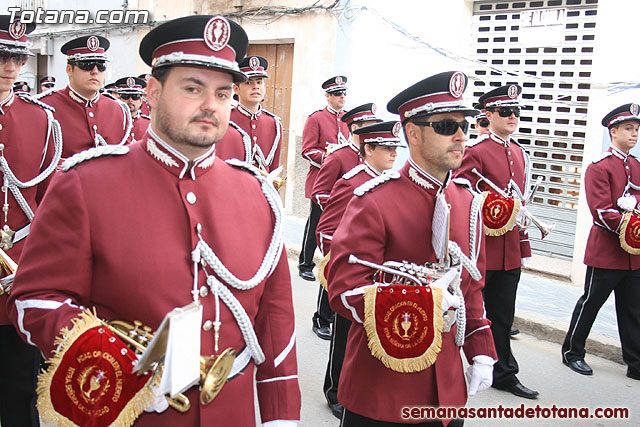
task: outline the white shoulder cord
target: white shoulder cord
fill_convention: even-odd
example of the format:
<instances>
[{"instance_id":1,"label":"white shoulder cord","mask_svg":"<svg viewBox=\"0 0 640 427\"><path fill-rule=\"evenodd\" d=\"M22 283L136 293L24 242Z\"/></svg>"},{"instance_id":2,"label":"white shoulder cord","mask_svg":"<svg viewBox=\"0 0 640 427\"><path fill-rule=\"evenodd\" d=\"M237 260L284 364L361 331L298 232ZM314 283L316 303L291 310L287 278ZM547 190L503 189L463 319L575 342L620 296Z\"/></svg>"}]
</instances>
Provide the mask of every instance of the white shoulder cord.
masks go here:
<instances>
[{"instance_id":1,"label":"white shoulder cord","mask_svg":"<svg viewBox=\"0 0 640 427\"><path fill-rule=\"evenodd\" d=\"M253 145L253 157L257 162L259 167L262 167L266 170L272 163L274 159L276 150L280 141L281 135L281 121L279 117L274 115L273 117L275 122L276 131L276 135L274 141L266 159L262 150L258 144Z\"/></svg>"},{"instance_id":2,"label":"white shoulder cord","mask_svg":"<svg viewBox=\"0 0 640 427\"><path fill-rule=\"evenodd\" d=\"M4 185L11 191L22 210L30 221L34 218L34 213L19 189L29 188L39 184L50 176L57 166L61 158L62 150L62 132L58 121L54 119L51 111L45 109L48 123L47 136L44 147L48 146L50 135L53 135L54 149L54 154L51 162L45 170L29 181L23 182L17 178L11 169L4 155L0 156L0 167L4 176ZM5 205L7 194L5 191Z\"/></svg>"},{"instance_id":3,"label":"white shoulder cord","mask_svg":"<svg viewBox=\"0 0 640 427\"><path fill-rule=\"evenodd\" d=\"M130 135L131 131L133 127L133 121L130 112L129 108L122 102L118 101L118 104L123 112L124 116L124 120L123 127L127 126L126 127L125 135L121 141L117 145L124 145L128 139ZM104 138L100 134L96 132L95 139L94 143L96 147L101 146L109 145Z\"/></svg>"},{"instance_id":4,"label":"white shoulder cord","mask_svg":"<svg viewBox=\"0 0 640 427\"><path fill-rule=\"evenodd\" d=\"M194 263L194 293L197 286L197 266L200 262L211 267L220 280L213 275L207 274L207 284L216 299L216 318L214 324L220 325L219 320L219 298L221 298L233 314L256 364L261 364L266 359L259 344L250 320L246 312L238 300L227 287L227 285L239 290L249 290L260 284L265 278L273 272L280 258L283 249L284 233L282 207L281 199L274 186L263 177L255 176L260 181L262 190L274 214L275 222L272 238L266 253L260 266L254 276L250 279L245 281L239 279L230 272L219 259L211 248L201 237L192 253L192 259Z\"/></svg>"}]
</instances>

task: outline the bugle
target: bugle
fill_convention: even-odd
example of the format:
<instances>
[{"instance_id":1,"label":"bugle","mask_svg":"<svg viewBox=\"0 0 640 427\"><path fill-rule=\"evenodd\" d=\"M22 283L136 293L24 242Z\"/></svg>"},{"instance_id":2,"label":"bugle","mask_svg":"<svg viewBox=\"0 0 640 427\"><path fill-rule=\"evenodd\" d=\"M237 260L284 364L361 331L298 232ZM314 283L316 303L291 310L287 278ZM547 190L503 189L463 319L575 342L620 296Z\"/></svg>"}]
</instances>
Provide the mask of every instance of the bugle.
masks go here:
<instances>
[{"instance_id":1,"label":"bugle","mask_svg":"<svg viewBox=\"0 0 640 427\"><path fill-rule=\"evenodd\" d=\"M14 262L4 250L0 249L0 267L3 272L8 275L0 279L0 295L6 294L8 295L11 293L13 282L14 277L18 267L17 263Z\"/></svg>"}]
</instances>

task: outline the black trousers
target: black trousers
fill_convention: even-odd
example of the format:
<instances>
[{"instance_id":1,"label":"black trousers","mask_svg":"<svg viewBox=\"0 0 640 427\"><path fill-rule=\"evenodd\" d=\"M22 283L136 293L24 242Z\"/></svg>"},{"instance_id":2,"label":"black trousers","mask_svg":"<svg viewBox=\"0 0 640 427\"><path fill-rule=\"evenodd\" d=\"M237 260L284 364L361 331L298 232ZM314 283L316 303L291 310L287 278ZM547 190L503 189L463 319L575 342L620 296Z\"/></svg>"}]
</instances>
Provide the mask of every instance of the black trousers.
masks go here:
<instances>
[{"instance_id":1,"label":"black trousers","mask_svg":"<svg viewBox=\"0 0 640 427\"><path fill-rule=\"evenodd\" d=\"M322 211L320 207L310 200L310 212L305 226L301 250L299 258L298 269L301 271L311 271L315 266L313 259L316 247L317 247L316 236L316 230Z\"/></svg>"},{"instance_id":2,"label":"black trousers","mask_svg":"<svg viewBox=\"0 0 640 427\"><path fill-rule=\"evenodd\" d=\"M334 318L334 313L329 304L328 294L324 288L320 284L319 291L317 301L317 307L312 319L313 325L319 328L327 327L333 322Z\"/></svg>"},{"instance_id":3,"label":"black trousers","mask_svg":"<svg viewBox=\"0 0 640 427\"><path fill-rule=\"evenodd\" d=\"M413 427L442 427L443 423L440 421L434 421L415 424L408 424L388 422L378 421L359 415L345 409L343 417L341 422L340 427L400 427L409 425ZM462 427L464 424L464 420L460 419L454 419L449 423L447 427Z\"/></svg>"},{"instance_id":4,"label":"black trousers","mask_svg":"<svg viewBox=\"0 0 640 427\"><path fill-rule=\"evenodd\" d=\"M339 381L346 349L348 333L351 326L351 321L335 313L330 346L330 350L323 388L324 393L328 403L333 404L338 403L337 397Z\"/></svg>"},{"instance_id":5,"label":"black trousers","mask_svg":"<svg viewBox=\"0 0 640 427\"><path fill-rule=\"evenodd\" d=\"M569 362L584 359L585 353L585 344L598 312L613 290L615 297L616 312L624 362L628 365L630 371L640 375L640 270L615 270L587 267L584 292L577 302L574 309L569 329L562 346L562 356L564 361Z\"/></svg>"},{"instance_id":6,"label":"black trousers","mask_svg":"<svg viewBox=\"0 0 640 427\"><path fill-rule=\"evenodd\" d=\"M514 319L516 294L521 272L521 268L509 270L486 270L485 285L483 292L487 318L492 322L491 327L497 354L498 360L494 366L493 377L493 385L508 387L518 382L516 375L519 371L518 364L511 351L510 332Z\"/></svg>"},{"instance_id":7,"label":"black trousers","mask_svg":"<svg viewBox=\"0 0 640 427\"><path fill-rule=\"evenodd\" d=\"M40 352L36 347L26 344L18 335L13 326L3 324L0 328L0 424L4 427L35 427L39 426L38 414L35 405L37 398L36 394L37 376L42 360Z\"/></svg>"}]
</instances>

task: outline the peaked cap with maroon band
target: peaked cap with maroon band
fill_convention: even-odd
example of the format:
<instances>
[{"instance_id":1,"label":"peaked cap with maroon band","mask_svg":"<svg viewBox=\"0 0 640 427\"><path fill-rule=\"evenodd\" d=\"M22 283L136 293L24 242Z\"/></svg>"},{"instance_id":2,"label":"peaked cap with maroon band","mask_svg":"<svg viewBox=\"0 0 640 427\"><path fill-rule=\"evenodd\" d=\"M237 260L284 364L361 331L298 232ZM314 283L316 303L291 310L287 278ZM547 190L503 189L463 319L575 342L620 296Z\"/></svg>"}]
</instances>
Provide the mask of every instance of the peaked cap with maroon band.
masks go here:
<instances>
[{"instance_id":1,"label":"peaked cap with maroon band","mask_svg":"<svg viewBox=\"0 0 640 427\"><path fill-rule=\"evenodd\" d=\"M515 84L508 85L505 85L492 90L484 94L479 98L478 102L483 105L485 109L514 106L518 107L522 106L520 102L519 97L522 91L522 87Z\"/></svg>"},{"instance_id":2,"label":"peaked cap with maroon band","mask_svg":"<svg viewBox=\"0 0 640 427\"><path fill-rule=\"evenodd\" d=\"M137 77L147 82L149 81L149 79L153 76L149 73L143 73L145 74L141 74Z\"/></svg>"},{"instance_id":3,"label":"peaked cap with maroon band","mask_svg":"<svg viewBox=\"0 0 640 427\"><path fill-rule=\"evenodd\" d=\"M14 92L19 93L30 93L31 89L26 81L18 81L14 82L13 87Z\"/></svg>"},{"instance_id":4,"label":"peaked cap with maroon band","mask_svg":"<svg viewBox=\"0 0 640 427\"><path fill-rule=\"evenodd\" d=\"M0 15L0 52L29 55L33 55L29 50L29 43L27 40L27 34L31 33L36 27L33 23L26 24L22 23L17 19L12 22L10 20L10 15Z\"/></svg>"},{"instance_id":5,"label":"peaked cap with maroon band","mask_svg":"<svg viewBox=\"0 0 640 427\"><path fill-rule=\"evenodd\" d=\"M628 103L616 108L610 112L603 118L601 123L605 127L609 128L614 125L621 122L629 120L634 120L640 122L640 105L633 103Z\"/></svg>"},{"instance_id":6,"label":"peaked cap with maroon band","mask_svg":"<svg viewBox=\"0 0 640 427\"><path fill-rule=\"evenodd\" d=\"M427 78L413 85L394 97L387 105L387 110L392 113L399 114L402 124L412 118L450 112L461 112L467 116L477 116L478 111L464 104L462 96L466 88L468 79L466 75L459 71L451 71L437 74Z\"/></svg>"},{"instance_id":7,"label":"peaked cap with maroon band","mask_svg":"<svg viewBox=\"0 0 640 427\"><path fill-rule=\"evenodd\" d=\"M347 123L348 126L355 122L370 121L382 122L382 119L380 119L375 116L377 108L376 104L372 103L367 103L354 108L345 113L341 118L341 121Z\"/></svg>"},{"instance_id":8,"label":"peaked cap with maroon band","mask_svg":"<svg viewBox=\"0 0 640 427\"><path fill-rule=\"evenodd\" d=\"M104 37L96 35L90 35L81 37L71 40L63 45L60 50L63 54L67 55L67 61L107 61L106 51L110 48L110 41Z\"/></svg>"},{"instance_id":9,"label":"peaked cap with maroon band","mask_svg":"<svg viewBox=\"0 0 640 427\"><path fill-rule=\"evenodd\" d=\"M268 62L266 58L259 56L246 56L239 64L240 70L249 78L258 77L270 78L266 71L268 67Z\"/></svg>"},{"instance_id":10,"label":"peaked cap with maroon band","mask_svg":"<svg viewBox=\"0 0 640 427\"><path fill-rule=\"evenodd\" d=\"M385 122L377 123L356 129L353 133L359 136L359 140L361 144L370 144L386 146L403 147L405 146L401 140L399 135L400 135L401 124L397 121L387 121Z\"/></svg>"},{"instance_id":11,"label":"peaked cap with maroon band","mask_svg":"<svg viewBox=\"0 0 640 427\"><path fill-rule=\"evenodd\" d=\"M338 91L347 90L346 84L347 80L347 76L336 76L327 80L322 84L322 88L328 93Z\"/></svg>"},{"instance_id":12,"label":"peaked cap with maroon band","mask_svg":"<svg viewBox=\"0 0 640 427\"><path fill-rule=\"evenodd\" d=\"M139 52L143 61L154 69L161 67L176 65L184 65L197 66L220 70L232 74L236 83L247 80L245 74L240 71L238 64L245 56L248 46L248 39L247 35L240 25L221 16L201 15L194 15L169 21L151 30L141 41Z\"/></svg>"},{"instance_id":13,"label":"peaked cap with maroon band","mask_svg":"<svg viewBox=\"0 0 640 427\"><path fill-rule=\"evenodd\" d=\"M143 94L146 83L143 79L135 77L124 77L119 79L114 83L116 88L114 88L117 93L128 94Z\"/></svg>"},{"instance_id":14,"label":"peaked cap with maroon band","mask_svg":"<svg viewBox=\"0 0 640 427\"><path fill-rule=\"evenodd\" d=\"M475 117L476 120L486 119L487 118L486 113L486 111L483 104L479 103L477 103L473 105L473 108L477 109L479 112Z\"/></svg>"}]
</instances>

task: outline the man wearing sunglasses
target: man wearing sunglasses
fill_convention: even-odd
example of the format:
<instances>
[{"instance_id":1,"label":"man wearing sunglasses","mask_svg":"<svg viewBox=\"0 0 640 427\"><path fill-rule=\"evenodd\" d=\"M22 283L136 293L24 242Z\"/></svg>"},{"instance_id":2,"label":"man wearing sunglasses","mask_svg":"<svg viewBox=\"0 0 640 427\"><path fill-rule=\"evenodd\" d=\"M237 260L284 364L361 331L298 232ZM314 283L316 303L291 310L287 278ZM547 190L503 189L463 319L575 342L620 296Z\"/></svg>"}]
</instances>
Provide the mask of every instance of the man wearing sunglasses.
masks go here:
<instances>
[{"instance_id":1,"label":"man wearing sunglasses","mask_svg":"<svg viewBox=\"0 0 640 427\"><path fill-rule=\"evenodd\" d=\"M332 144L342 144L347 142L349 135L347 124L340 120L344 114L343 109L346 101L347 77L343 76L336 76L327 80L322 84L327 102L326 107L311 114L307 119L303 130L302 143L302 157L309 161L310 165L305 184L305 196L310 199L310 212L305 227L298 267L300 277L309 281L315 281L315 277L312 271L315 266L313 258L317 245L315 237L315 232L321 213L321 208L313 201L313 189L326 155L328 147ZM325 294L320 286L316 311L312 318L312 329L320 339L329 340L331 335L330 326L333 314Z\"/></svg>"},{"instance_id":2,"label":"man wearing sunglasses","mask_svg":"<svg viewBox=\"0 0 640 427\"><path fill-rule=\"evenodd\" d=\"M142 98L146 84L145 80L135 77L124 77L119 79L115 82L116 88L116 92L121 100L129 107L133 122L133 127L131 131L131 137L133 141L142 139L148 128L150 123L150 117L146 116L141 113L141 107L143 103Z\"/></svg>"},{"instance_id":3,"label":"man wearing sunglasses","mask_svg":"<svg viewBox=\"0 0 640 427\"><path fill-rule=\"evenodd\" d=\"M408 407L463 407L468 396L487 388L491 380L492 365L496 357L488 321L484 316L481 275L478 270L483 270L484 250L479 199L466 182L452 181L451 171L461 166L468 124L465 117L477 115L477 111L465 105L462 98L468 80L464 73L457 71L437 74L415 84L394 97L387 105L389 112L400 115L410 153L409 161L397 172L387 173L366 182L357 188L333 237L331 247L332 259L329 265L329 295L332 307L339 314L352 321L339 386L338 399L345 409L341 427L390 426L405 424L462 426L463 420L416 419L402 409ZM376 286L375 268L350 262L351 254L362 260L382 264L387 261L406 261L422 265L428 262L452 266L451 270L431 287ZM464 299L466 314L466 337L463 343L457 338L457 327L441 331L441 349L430 359L430 344L422 338L440 329L433 323L452 307L460 306L461 301L446 289L459 283ZM434 299L428 310L411 296L424 291L428 295L436 287L443 290L443 299ZM461 344L469 364L470 385L467 391L461 357ZM407 312L406 333L397 327L387 327L382 334L377 332L385 321L399 325ZM417 307L430 311L431 316L411 316L407 313ZM389 304L389 310L376 302L382 289ZM376 342L383 343L390 352L381 351ZM460 272L460 262L465 268Z\"/></svg>"},{"instance_id":4,"label":"man wearing sunglasses","mask_svg":"<svg viewBox=\"0 0 640 427\"><path fill-rule=\"evenodd\" d=\"M489 132L489 127L490 123L486 115L486 111L482 105L478 103L474 104L474 108L478 109L481 112L475 117L476 123L475 128L479 137Z\"/></svg>"},{"instance_id":5,"label":"man wearing sunglasses","mask_svg":"<svg viewBox=\"0 0 640 427\"><path fill-rule=\"evenodd\" d=\"M529 399L536 399L539 393L523 385L516 376L519 371L518 364L511 350L510 343L511 330L515 311L516 292L521 273L521 267L526 266L531 256L531 250L527 232L516 226L500 235L486 235L487 268L485 279L484 296L488 318L492 321L491 327L499 360L494 367L493 388L508 391L517 396ZM484 106L490 125L490 130L467 147L461 168L457 172L457 176L468 179L477 190L486 190L486 184L478 184L479 176L471 171L475 169L510 195L515 185L521 194L525 194L529 185L530 173L530 165L529 156L521 146L510 137L518 127L521 106L519 98L522 89L519 85L511 84L499 87L482 95L477 102Z\"/></svg>"},{"instance_id":6,"label":"man wearing sunglasses","mask_svg":"<svg viewBox=\"0 0 640 427\"><path fill-rule=\"evenodd\" d=\"M61 47L61 52L67 56L66 72L69 78L69 84L66 88L50 93L45 93L38 99L56 108L55 116L61 125L64 139L63 158L67 158L74 154L96 146L111 144L123 144L131 142L131 132L132 122L128 107L122 103L101 95L99 90L103 87L107 61L106 52L111 44L103 36L91 35L70 40Z\"/></svg>"},{"instance_id":7,"label":"man wearing sunglasses","mask_svg":"<svg viewBox=\"0 0 640 427\"><path fill-rule=\"evenodd\" d=\"M18 21L10 22L10 15L1 15L0 20L0 156L2 163L0 170L4 184L0 196L4 200L3 212L0 216L0 247L17 265L22 263L21 255L31 228L31 222L50 181L50 177L59 161L62 145L58 123L53 119L53 110L40 103L36 103L27 95L16 95L12 87L28 57L33 55L29 50L28 34L34 30L35 24L24 24ZM39 350L21 340L15 328L10 323L8 316L7 298L11 284L10 272L2 268L0 274L0 344L0 423L4 426L21 426L30 427L39 425L38 413L35 407L37 377L42 359Z\"/></svg>"},{"instance_id":8,"label":"man wearing sunglasses","mask_svg":"<svg viewBox=\"0 0 640 427\"><path fill-rule=\"evenodd\" d=\"M40 91L38 92L42 93L47 91L52 90L55 88L55 77L51 76L46 76L41 79L39 83L40 85Z\"/></svg>"}]
</instances>

